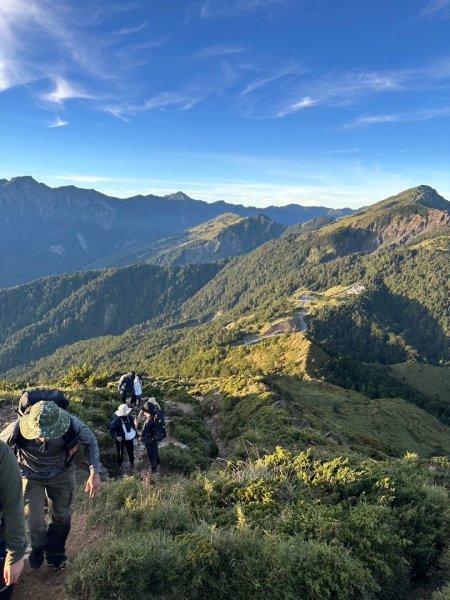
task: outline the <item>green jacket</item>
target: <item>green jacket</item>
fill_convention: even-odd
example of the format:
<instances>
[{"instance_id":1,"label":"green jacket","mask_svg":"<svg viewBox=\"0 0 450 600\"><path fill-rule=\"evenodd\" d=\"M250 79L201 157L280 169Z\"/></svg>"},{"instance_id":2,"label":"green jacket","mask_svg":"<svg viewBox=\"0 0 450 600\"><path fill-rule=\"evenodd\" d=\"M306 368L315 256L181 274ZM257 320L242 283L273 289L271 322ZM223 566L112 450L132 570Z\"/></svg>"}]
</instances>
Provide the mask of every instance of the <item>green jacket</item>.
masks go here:
<instances>
[{"instance_id":1,"label":"green jacket","mask_svg":"<svg viewBox=\"0 0 450 600\"><path fill-rule=\"evenodd\" d=\"M0 441L0 521L2 525L1 537L6 543L7 554L6 559L7 564L15 563L23 558L27 546L25 532L24 505L22 491L22 479L18 463L11 449L4 443Z\"/></svg>"}]
</instances>

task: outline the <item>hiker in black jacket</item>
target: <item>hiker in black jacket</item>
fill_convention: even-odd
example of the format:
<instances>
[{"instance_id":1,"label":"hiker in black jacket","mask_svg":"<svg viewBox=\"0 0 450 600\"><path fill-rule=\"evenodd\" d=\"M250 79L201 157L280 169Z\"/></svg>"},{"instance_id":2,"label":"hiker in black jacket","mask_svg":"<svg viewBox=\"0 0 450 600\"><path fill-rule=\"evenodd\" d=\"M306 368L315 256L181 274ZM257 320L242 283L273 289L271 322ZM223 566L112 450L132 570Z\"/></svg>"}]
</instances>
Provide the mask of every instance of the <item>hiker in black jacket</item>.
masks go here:
<instances>
[{"instance_id":1,"label":"hiker in black jacket","mask_svg":"<svg viewBox=\"0 0 450 600\"><path fill-rule=\"evenodd\" d=\"M2 525L0 536L0 600L7 600L11 599L13 586L17 581L22 571L24 563L23 559L26 549L25 524L21 473L14 454L6 444L0 441L0 521Z\"/></svg>"},{"instance_id":2,"label":"hiker in black jacket","mask_svg":"<svg viewBox=\"0 0 450 600\"><path fill-rule=\"evenodd\" d=\"M163 440L166 436L164 415L155 403L151 401L153 398L151 399L147 399L143 406L140 414L144 413L146 418L141 433L141 440L145 445L151 468L153 474L157 473L160 462L158 447L158 443Z\"/></svg>"},{"instance_id":3,"label":"hiker in black jacket","mask_svg":"<svg viewBox=\"0 0 450 600\"><path fill-rule=\"evenodd\" d=\"M121 404L118 409L114 414L110 426L110 432L116 443L118 465L120 473L122 468L124 449L126 448L128 454L130 465L130 470L132 470L134 466L134 439L136 436L136 429L134 420L129 413L133 410L125 404Z\"/></svg>"},{"instance_id":4,"label":"hiker in black jacket","mask_svg":"<svg viewBox=\"0 0 450 600\"><path fill-rule=\"evenodd\" d=\"M125 404L128 397L130 397L130 403L133 407L136 401L136 397L134 387L135 371L131 371L121 376L118 385L118 389L120 396L121 402Z\"/></svg>"}]
</instances>

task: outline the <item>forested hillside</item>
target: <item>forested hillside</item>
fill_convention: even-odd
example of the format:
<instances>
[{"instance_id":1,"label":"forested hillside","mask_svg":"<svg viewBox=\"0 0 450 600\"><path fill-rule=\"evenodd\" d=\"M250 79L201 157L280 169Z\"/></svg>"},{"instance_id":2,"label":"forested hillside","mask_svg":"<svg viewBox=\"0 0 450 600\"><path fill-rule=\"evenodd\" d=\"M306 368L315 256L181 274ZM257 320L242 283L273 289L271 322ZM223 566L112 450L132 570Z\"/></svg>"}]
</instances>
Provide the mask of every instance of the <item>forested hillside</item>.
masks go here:
<instances>
[{"instance_id":1,"label":"forested hillside","mask_svg":"<svg viewBox=\"0 0 450 600\"><path fill-rule=\"evenodd\" d=\"M211 264L161 268L153 265L143 265L47 278L28 284L0 291L0 339L2 346L0 353L0 365L2 370L51 354L57 349L82 339L91 339L106 335L117 335L137 324L144 328L146 321L159 318L160 322L165 323L182 303L213 277L223 267L223 263L216 262ZM132 343L127 346L127 352L134 347Z\"/></svg>"}]
</instances>

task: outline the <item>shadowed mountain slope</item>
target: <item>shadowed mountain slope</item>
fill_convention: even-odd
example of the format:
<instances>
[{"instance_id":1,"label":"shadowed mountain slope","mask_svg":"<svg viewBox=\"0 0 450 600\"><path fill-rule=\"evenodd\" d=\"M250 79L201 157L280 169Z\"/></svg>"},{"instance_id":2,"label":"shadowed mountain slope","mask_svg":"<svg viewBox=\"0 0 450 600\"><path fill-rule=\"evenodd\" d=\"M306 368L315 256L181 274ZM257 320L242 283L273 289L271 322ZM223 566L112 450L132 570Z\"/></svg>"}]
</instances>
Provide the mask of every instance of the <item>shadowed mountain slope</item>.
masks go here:
<instances>
[{"instance_id":1,"label":"shadowed mountain slope","mask_svg":"<svg viewBox=\"0 0 450 600\"><path fill-rule=\"evenodd\" d=\"M44 276L104 266L117 266L123 263L123 256L138 251L153 241L181 232L225 213L231 212L246 217L259 214L261 209L229 204L225 202L208 203L190 198L181 192L163 197L152 195L132 197L124 200L107 196L94 190L79 189L73 186L51 188L28 177L18 177L10 180L0 180L0 212L3 225L0 243L0 287L15 285ZM340 214L346 210L336 211L322 207L306 207L291 205L287 207L268 207L265 213L269 218L286 225L302 222L324 214Z\"/></svg>"}]
</instances>

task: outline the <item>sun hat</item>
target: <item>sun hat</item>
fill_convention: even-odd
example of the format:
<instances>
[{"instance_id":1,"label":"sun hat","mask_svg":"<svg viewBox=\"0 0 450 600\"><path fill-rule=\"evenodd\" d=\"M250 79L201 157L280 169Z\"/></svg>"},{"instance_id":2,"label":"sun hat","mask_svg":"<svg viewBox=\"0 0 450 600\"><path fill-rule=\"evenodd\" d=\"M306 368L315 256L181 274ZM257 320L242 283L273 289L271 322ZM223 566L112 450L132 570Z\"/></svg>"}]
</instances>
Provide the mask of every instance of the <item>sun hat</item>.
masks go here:
<instances>
[{"instance_id":1,"label":"sun hat","mask_svg":"<svg viewBox=\"0 0 450 600\"><path fill-rule=\"evenodd\" d=\"M128 404L121 404L115 412L116 415L120 417L126 416L131 412L132 408L127 405Z\"/></svg>"},{"instance_id":2,"label":"sun hat","mask_svg":"<svg viewBox=\"0 0 450 600\"><path fill-rule=\"evenodd\" d=\"M20 432L25 439L31 440L39 438L55 439L64 435L70 427L70 415L64 410L57 406L56 402L50 401L39 401L31 407L29 414L25 415L20 419L19 424Z\"/></svg>"}]
</instances>

